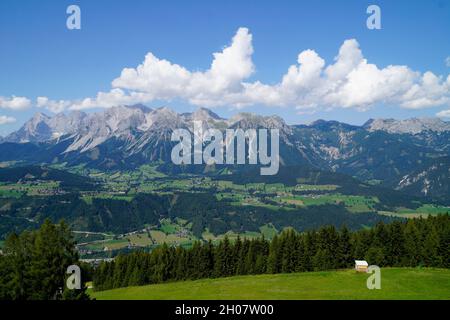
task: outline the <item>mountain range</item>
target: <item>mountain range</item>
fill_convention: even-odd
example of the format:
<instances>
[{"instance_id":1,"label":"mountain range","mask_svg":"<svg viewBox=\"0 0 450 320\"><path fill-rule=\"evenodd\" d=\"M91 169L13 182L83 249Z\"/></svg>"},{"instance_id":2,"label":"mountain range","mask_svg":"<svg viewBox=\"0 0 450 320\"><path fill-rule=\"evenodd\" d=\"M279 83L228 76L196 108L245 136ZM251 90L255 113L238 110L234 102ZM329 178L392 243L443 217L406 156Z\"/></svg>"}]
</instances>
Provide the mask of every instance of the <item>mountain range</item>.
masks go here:
<instances>
[{"instance_id":1,"label":"mountain range","mask_svg":"<svg viewBox=\"0 0 450 320\"><path fill-rule=\"evenodd\" d=\"M436 118L416 118L404 120L384 119L371 119L361 126L351 125L335 121L318 120L308 125L289 125L279 116L264 116L248 113L240 113L229 119L222 118L210 110L201 108L192 113L178 113L167 107L152 109L142 105L112 107L103 111L89 114L78 111L57 114L51 117L42 113L37 113L18 130L0 140L0 161L17 161L28 164L45 163L63 163L69 166L82 164L86 166L103 170L133 169L150 162L160 163L164 169L171 171L170 154L174 144L170 138L173 130L178 128L193 129L193 120L202 121L204 128L217 128L223 130L227 128L275 128L280 130L280 160L282 166L304 166L316 169L347 174L363 181L421 196L427 196L448 200L450 192L450 123Z\"/></svg>"}]
</instances>

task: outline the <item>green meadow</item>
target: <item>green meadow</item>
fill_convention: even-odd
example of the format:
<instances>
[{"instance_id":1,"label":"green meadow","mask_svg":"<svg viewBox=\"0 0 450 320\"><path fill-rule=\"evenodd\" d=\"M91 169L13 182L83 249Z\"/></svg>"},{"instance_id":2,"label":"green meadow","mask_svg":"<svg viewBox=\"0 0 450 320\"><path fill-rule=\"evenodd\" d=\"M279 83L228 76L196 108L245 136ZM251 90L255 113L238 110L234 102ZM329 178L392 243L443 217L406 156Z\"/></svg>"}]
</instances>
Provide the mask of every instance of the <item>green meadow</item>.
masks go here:
<instances>
[{"instance_id":1,"label":"green meadow","mask_svg":"<svg viewBox=\"0 0 450 320\"><path fill-rule=\"evenodd\" d=\"M371 275L364 273L357 273L353 270L296 273L286 274L246 276L178 282L123 288L99 292L89 291L91 296L99 300L124 300L128 299L145 300L164 300L168 299L181 300L187 299L198 300L205 300L209 299L218 300L277 299L296 300L339 299L356 299L360 300L381 299L403 300L418 299L439 299L450 300L450 270L446 269L412 268L381 268L381 289L368 290L366 286L367 278Z\"/></svg>"}]
</instances>

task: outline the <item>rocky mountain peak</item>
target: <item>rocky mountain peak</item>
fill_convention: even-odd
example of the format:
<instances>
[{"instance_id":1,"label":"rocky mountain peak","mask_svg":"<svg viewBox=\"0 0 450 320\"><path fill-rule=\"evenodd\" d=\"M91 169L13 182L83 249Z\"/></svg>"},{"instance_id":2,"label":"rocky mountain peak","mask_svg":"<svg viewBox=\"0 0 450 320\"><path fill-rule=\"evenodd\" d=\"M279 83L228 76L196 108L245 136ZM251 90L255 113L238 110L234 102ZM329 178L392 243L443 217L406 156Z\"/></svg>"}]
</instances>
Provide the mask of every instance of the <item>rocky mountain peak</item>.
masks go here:
<instances>
[{"instance_id":1,"label":"rocky mountain peak","mask_svg":"<svg viewBox=\"0 0 450 320\"><path fill-rule=\"evenodd\" d=\"M125 107L133 109L138 109L145 113L148 113L154 110L142 104L135 104L133 105L128 105Z\"/></svg>"},{"instance_id":2,"label":"rocky mountain peak","mask_svg":"<svg viewBox=\"0 0 450 320\"><path fill-rule=\"evenodd\" d=\"M401 133L416 134L420 133L424 131L432 131L437 132L450 131L450 123L442 120L438 118L412 118L408 119L401 120L389 119L371 119L364 124L362 127L369 131L375 131L379 130L384 131L391 133Z\"/></svg>"},{"instance_id":3,"label":"rocky mountain peak","mask_svg":"<svg viewBox=\"0 0 450 320\"><path fill-rule=\"evenodd\" d=\"M217 114L206 108L199 108L193 113L192 114L192 119L195 120L200 120L204 121L213 120L223 120L222 118L217 115Z\"/></svg>"},{"instance_id":4,"label":"rocky mountain peak","mask_svg":"<svg viewBox=\"0 0 450 320\"><path fill-rule=\"evenodd\" d=\"M263 116L251 113L239 113L231 118L228 122L232 127L236 127L244 129L251 129L249 128L255 129L259 128L274 129L279 129L283 132L291 132L291 127L286 124L284 120L280 117L275 115L269 116Z\"/></svg>"},{"instance_id":5,"label":"rocky mountain peak","mask_svg":"<svg viewBox=\"0 0 450 320\"><path fill-rule=\"evenodd\" d=\"M320 119L313 122L308 126L313 128L325 131L336 130L351 131L359 129L360 127L333 120L326 120Z\"/></svg>"},{"instance_id":6,"label":"rocky mountain peak","mask_svg":"<svg viewBox=\"0 0 450 320\"><path fill-rule=\"evenodd\" d=\"M35 125L39 123L40 122L45 122L51 118L51 117L41 112L36 112L33 116L26 124L31 125Z\"/></svg>"},{"instance_id":7,"label":"rocky mountain peak","mask_svg":"<svg viewBox=\"0 0 450 320\"><path fill-rule=\"evenodd\" d=\"M30 142L40 141L50 139L52 135L52 131L48 124L48 122L51 118L45 114L40 112L38 112L33 115L33 117L24 124L18 131L14 132L7 136L4 140L10 142L17 142L21 143Z\"/></svg>"}]
</instances>

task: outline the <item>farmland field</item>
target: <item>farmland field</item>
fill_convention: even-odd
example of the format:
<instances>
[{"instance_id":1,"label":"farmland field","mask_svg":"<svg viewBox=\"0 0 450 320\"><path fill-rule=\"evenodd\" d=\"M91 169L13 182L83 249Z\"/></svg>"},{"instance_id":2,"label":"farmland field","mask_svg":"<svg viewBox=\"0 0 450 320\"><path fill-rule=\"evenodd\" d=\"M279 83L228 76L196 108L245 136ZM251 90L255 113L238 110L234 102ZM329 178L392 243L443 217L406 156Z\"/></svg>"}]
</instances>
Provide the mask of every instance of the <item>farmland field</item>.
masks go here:
<instances>
[{"instance_id":1,"label":"farmland field","mask_svg":"<svg viewBox=\"0 0 450 320\"><path fill-rule=\"evenodd\" d=\"M67 212L71 212L68 222L77 231L76 238L82 258L114 256L121 252L138 249L150 250L155 246L163 244L189 246L198 240L210 240L215 243L227 236L232 242L237 236L249 238L264 237L269 239L286 228L292 228L303 231L328 223L340 227L345 220L345 225L351 229L370 228L379 220L387 222L391 220L449 213L450 209L445 203L428 203L409 198L399 201L378 190L368 192L357 187L348 188L344 182L341 186L338 181L323 181L317 184L315 179L296 179L291 183L251 181L237 179L228 181L225 175L206 176L195 174L166 175L158 170L156 165L144 165L135 170L104 172L82 166L68 167L56 164L52 169L26 168L21 171L22 178L0 181L0 216L4 221L0 230L0 240L4 240L12 228L11 221L20 222L18 229L34 228L46 218L58 220ZM100 232L108 236L92 235L89 231ZM76 179L69 174L83 174Z\"/></svg>"}]
</instances>

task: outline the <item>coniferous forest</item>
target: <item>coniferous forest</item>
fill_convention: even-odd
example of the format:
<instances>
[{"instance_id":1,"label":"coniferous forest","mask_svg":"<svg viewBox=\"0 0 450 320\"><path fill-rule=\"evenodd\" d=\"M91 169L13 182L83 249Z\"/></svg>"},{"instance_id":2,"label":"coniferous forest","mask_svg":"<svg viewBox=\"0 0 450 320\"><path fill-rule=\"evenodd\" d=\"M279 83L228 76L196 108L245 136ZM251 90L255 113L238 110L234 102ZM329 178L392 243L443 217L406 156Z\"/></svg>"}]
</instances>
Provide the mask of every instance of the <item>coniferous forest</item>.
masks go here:
<instances>
[{"instance_id":1,"label":"coniferous forest","mask_svg":"<svg viewBox=\"0 0 450 320\"><path fill-rule=\"evenodd\" d=\"M0 255L0 300L84 300L89 299L83 282L80 290L70 290L66 288L67 272L67 267L75 264L81 267L85 281L89 268L85 265L80 263L71 232L69 227L64 222L54 225L47 219L37 231L24 231L20 235L12 234L7 238L3 251Z\"/></svg>"},{"instance_id":2,"label":"coniferous forest","mask_svg":"<svg viewBox=\"0 0 450 320\"><path fill-rule=\"evenodd\" d=\"M113 288L195 279L225 277L237 275L251 275L267 273L287 273L352 268L355 259L366 259L369 264L384 267L450 267L450 215L442 215L425 219L413 219L406 221L395 221L389 224L380 223L376 227L352 232L344 227L338 230L332 226L324 226L317 230L299 233L291 229L286 230L269 241L263 238L249 240L240 238L232 242L226 237L218 244L197 242L190 248L161 246L149 253L140 251L118 256L113 262L102 262L94 272L94 290L105 290Z\"/></svg>"}]
</instances>

